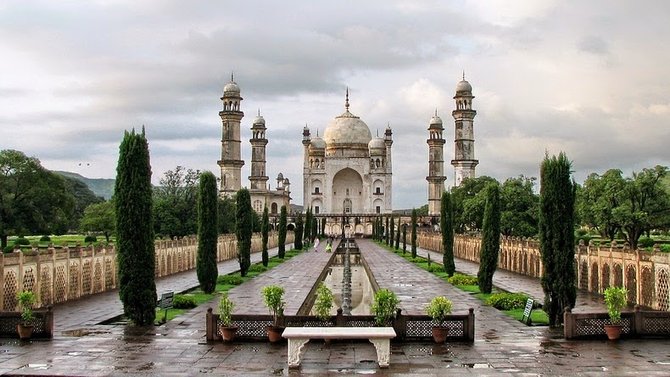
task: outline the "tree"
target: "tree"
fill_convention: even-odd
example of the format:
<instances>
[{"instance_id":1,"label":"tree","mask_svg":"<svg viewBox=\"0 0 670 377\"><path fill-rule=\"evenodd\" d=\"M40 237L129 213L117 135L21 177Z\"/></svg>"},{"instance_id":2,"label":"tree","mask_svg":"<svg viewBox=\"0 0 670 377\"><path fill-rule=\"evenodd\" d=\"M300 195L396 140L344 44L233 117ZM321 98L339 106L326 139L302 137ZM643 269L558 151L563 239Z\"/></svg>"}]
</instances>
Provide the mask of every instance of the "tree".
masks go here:
<instances>
[{"instance_id":1,"label":"tree","mask_svg":"<svg viewBox=\"0 0 670 377\"><path fill-rule=\"evenodd\" d=\"M83 216L80 222L80 229L84 232L100 232L105 236L106 242L110 243L110 235L114 233L116 224L114 209L114 203L111 201L104 201L99 203L91 204L84 210Z\"/></svg>"},{"instance_id":2,"label":"tree","mask_svg":"<svg viewBox=\"0 0 670 377\"><path fill-rule=\"evenodd\" d=\"M533 189L536 178L529 178L522 175L515 178L508 178L502 185L500 192L501 214L501 233L506 236L525 237L537 237L538 231L537 227L538 219L539 196L535 194Z\"/></svg>"},{"instance_id":3,"label":"tree","mask_svg":"<svg viewBox=\"0 0 670 377\"><path fill-rule=\"evenodd\" d=\"M387 244L385 245L389 245L390 231L390 221L389 216L385 216L385 227L384 242Z\"/></svg>"},{"instance_id":4,"label":"tree","mask_svg":"<svg viewBox=\"0 0 670 377\"><path fill-rule=\"evenodd\" d=\"M311 234L312 228L312 223L313 219L311 211L311 207L308 207L306 212L304 226L303 233L303 237L308 243L311 242L312 238Z\"/></svg>"},{"instance_id":5,"label":"tree","mask_svg":"<svg viewBox=\"0 0 670 377\"><path fill-rule=\"evenodd\" d=\"M219 218L218 229L219 233L222 234L235 233L236 229L236 217L235 219L236 212L236 208L235 199L226 197L224 198L219 198L218 205L218 220Z\"/></svg>"},{"instance_id":6,"label":"tree","mask_svg":"<svg viewBox=\"0 0 670 377\"><path fill-rule=\"evenodd\" d=\"M294 234L294 248L297 250L302 250L303 246L303 233L304 227L303 220L303 216L301 212L298 212L296 219L295 229Z\"/></svg>"},{"instance_id":7,"label":"tree","mask_svg":"<svg viewBox=\"0 0 670 377\"><path fill-rule=\"evenodd\" d=\"M85 209L92 204L104 202L104 199L95 195L85 183L73 177L63 175L56 173L64 179L67 190L72 196L74 200L74 204L70 220L68 224L68 229L76 229L80 227L80 222L84 214Z\"/></svg>"},{"instance_id":8,"label":"tree","mask_svg":"<svg viewBox=\"0 0 670 377\"><path fill-rule=\"evenodd\" d=\"M403 224L402 234L403 242L403 254L405 254L406 250L407 226L407 224Z\"/></svg>"},{"instance_id":9,"label":"tree","mask_svg":"<svg viewBox=\"0 0 670 377\"><path fill-rule=\"evenodd\" d=\"M318 223L319 219L313 216L315 215L312 215L312 222L311 220L312 226L312 232L311 230L312 240L313 240L318 236L318 232L317 234L319 228Z\"/></svg>"},{"instance_id":10,"label":"tree","mask_svg":"<svg viewBox=\"0 0 670 377\"><path fill-rule=\"evenodd\" d=\"M445 191L442 195L441 200L440 225L442 237L443 255L443 264L445 271L450 278L455 273L454 251L454 242L453 221L451 201L451 196L449 192Z\"/></svg>"},{"instance_id":11,"label":"tree","mask_svg":"<svg viewBox=\"0 0 670 377\"><path fill-rule=\"evenodd\" d=\"M251 248L253 211L251 204L250 194L247 188L243 188L238 191L236 195L236 217L237 221L236 226L237 245L238 253L238 259L240 267L240 272L241 276L246 276L248 270L251 264L250 253L251 255Z\"/></svg>"},{"instance_id":12,"label":"tree","mask_svg":"<svg viewBox=\"0 0 670 377\"><path fill-rule=\"evenodd\" d=\"M61 234L67 231L74 205L74 199L71 193L67 190L65 181L62 177L43 168L40 164L39 160L33 157L28 157L20 151L12 150L1 150L0 155L0 244L3 248L7 246L8 235L37 234Z\"/></svg>"},{"instance_id":13,"label":"tree","mask_svg":"<svg viewBox=\"0 0 670 377\"><path fill-rule=\"evenodd\" d=\"M399 250L400 235L400 231L401 223L400 225L401 219L399 216L398 222L395 233L396 240L395 241L395 249L398 250Z\"/></svg>"},{"instance_id":14,"label":"tree","mask_svg":"<svg viewBox=\"0 0 670 377\"><path fill-rule=\"evenodd\" d=\"M395 238L395 220L393 216L391 214L390 218L390 222L389 235L390 235L389 240L389 246L393 247L393 243Z\"/></svg>"},{"instance_id":15,"label":"tree","mask_svg":"<svg viewBox=\"0 0 670 377\"><path fill-rule=\"evenodd\" d=\"M155 259L152 203L151 170L148 143L143 129L141 134L126 131L121 142L114 191L117 237L117 250L119 294L124 307L124 313L131 321L140 326L153 324L155 318L157 299L155 280Z\"/></svg>"},{"instance_id":16,"label":"tree","mask_svg":"<svg viewBox=\"0 0 670 377\"><path fill-rule=\"evenodd\" d=\"M624 191L626 184L622 171L618 169L611 169L606 171L602 176L595 173L590 174L586 179L581 189L577 191L576 202L576 211L580 218L582 223L597 230L602 237L613 241L621 226L619 219L615 218L615 210L621 206L625 199Z\"/></svg>"},{"instance_id":17,"label":"tree","mask_svg":"<svg viewBox=\"0 0 670 377\"><path fill-rule=\"evenodd\" d=\"M416 243L417 239L417 213L416 209L412 209L411 222L411 248L412 258L416 258L417 254L417 247Z\"/></svg>"},{"instance_id":18,"label":"tree","mask_svg":"<svg viewBox=\"0 0 670 377\"><path fill-rule=\"evenodd\" d=\"M262 262L263 266L267 267L269 260L268 249L269 227L269 215L267 206L265 206L263 212L261 232L262 234Z\"/></svg>"},{"instance_id":19,"label":"tree","mask_svg":"<svg viewBox=\"0 0 670 377\"><path fill-rule=\"evenodd\" d=\"M655 228L667 227L669 221L670 203L670 196L661 181L668 175L668 167L658 165L653 168L646 168L638 173L633 173L632 178L626 179L623 192L621 205L613 210L613 217L625 232L625 237L632 249L637 249L639 237L645 232Z\"/></svg>"},{"instance_id":20,"label":"tree","mask_svg":"<svg viewBox=\"0 0 670 377\"><path fill-rule=\"evenodd\" d=\"M287 226L287 210L285 205L282 205L280 212L279 226L278 241L278 256L280 259L284 259L285 253L285 249Z\"/></svg>"},{"instance_id":21,"label":"tree","mask_svg":"<svg viewBox=\"0 0 670 377\"><path fill-rule=\"evenodd\" d=\"M194 234L197 230L197 201L199 172L192 169L187 169L181 166L177 166L174 170L169 170L165 172L154 192L154 199L155 229L156 233L167 236L171 238L180 238L185 236Z\"/></svg>"},{"instance_id":22,"label":"tree","mask_svg":"<svg viewBox=\"0 0 670 377\"><path fill-rule=\"evenodd\" d=\"M200 179L197 202L198 224L198 248L196 266L198 280L201 288L206 293L213 293L215 289L218 277L217 258L217 241L218 235L217 224L218 208L217 210L218 198L216 179L213 173L207 171L200 174Z\"/></svg>"},{"instance_id":23,"label":"tree","mask_svg":"<svg viewBox=\"0 0 670 377\"><path fill-rule=\"evenodd\" d=\"M454 232L461 234L471 230L482 230L484 209L486 200L485 189L490 183L497 183L496 179L486 176L464 179L459 186L453 188L451 193L452 199L453 216Z\"/></svg>"},{"instance_id":24,"label":"tree","mask_svg":"<svg viewBox=\"0 0 670 377\"><path fill-rule=\"evenodd\" d=\"M479 288L482 293L491 293L493 284L492 285L493 276L497 267L500 244L500 220L501 216L500 209L500 197L499 188L497 183L491 183L486 190L486 202L483 222L482 239L478 277L478 284Z\"/></svg>"},{"instance_id":25,"label":"tree","mask_svg":"<svg viewBox=\"0 0 670 377\"><path fill-rule=\"evenodd\" d=\"M539 224L540 248L544 268L541 282L545 296L544 309L548 314L550 326L559 326L563 321L563 313L565 309L574 307L576 298L576 279L574 267L574 219L575 185L571 178L571 165L565 154L561 152L558 157L554 156L550 158L546 156L541 165L540 209Z\"/></svg>"}]
</instances>

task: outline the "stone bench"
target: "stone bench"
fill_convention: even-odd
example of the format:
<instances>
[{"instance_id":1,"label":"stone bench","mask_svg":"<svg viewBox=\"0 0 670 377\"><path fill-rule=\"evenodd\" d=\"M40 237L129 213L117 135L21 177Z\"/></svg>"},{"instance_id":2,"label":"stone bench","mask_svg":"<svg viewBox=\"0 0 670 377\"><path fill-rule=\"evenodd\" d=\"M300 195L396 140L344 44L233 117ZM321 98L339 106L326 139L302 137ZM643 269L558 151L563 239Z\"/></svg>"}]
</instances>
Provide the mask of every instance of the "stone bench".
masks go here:
<instances>
[{"instance_id":1,"label":"stone bench","mask_svg":"<svg viewBox=\"0 0 670 377\"><path fill-rule=\"evenodd\" d=\"M396 333L392 327L286 327L282 335L283 337L288 339L288 364L289 368L297 368L300 364L301 353L306 343L311 339L368 339L375 347L377 354L378 362L380 367L384 368L389 366L390 358L390 339L395 337Z\"/></svg>"}]
</instances>

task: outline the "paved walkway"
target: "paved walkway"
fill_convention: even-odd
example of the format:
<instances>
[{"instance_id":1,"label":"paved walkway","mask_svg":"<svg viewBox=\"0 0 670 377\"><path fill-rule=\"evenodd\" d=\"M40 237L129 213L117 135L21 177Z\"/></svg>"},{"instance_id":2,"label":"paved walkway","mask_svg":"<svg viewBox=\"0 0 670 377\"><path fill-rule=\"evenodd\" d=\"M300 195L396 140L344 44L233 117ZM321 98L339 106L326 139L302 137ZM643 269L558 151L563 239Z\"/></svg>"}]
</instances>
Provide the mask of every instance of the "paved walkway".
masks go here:
<instances>
[{"instance_id":1,"label":"paved walkway","mask_svg":"<svg viewBox=\"0 0 670 377\"><path fill-rule=\"evenodd\" d=\"M272 345L265 342L225 344L205 341L204 318L208 305L203 305L159 327L136 328L123 325L96 325L88 316L113 317L119 310L118 295L110 294L109 298L98 300L99 295L56 307L56 319L70 311L69 320L59 319L55 338L50 341L21 342L14 339L0 339L0 373L11 375L67 375L98 376L121 375L144 376L182 376L209 375L236 376L303 375L322 376L367 374L387 376L433 376L456 375L527 376L549 375L554 376L670 376L670 340L565 341L560 332L543 327L527 327L489 307L480 305L477 300L445 283L432 280L426 272L373 244L362 241L363 252L376 259L377 271L395 276L395 280L385 280L404 297L402 305L417 311L422 302L438 292L455 298L457 312L472 305L476 315L476 340L472 343L453 343L438 345L427 342L392 345L391 366L385 370L377 368L374 347L367 342L309 342L306 347L301 368L290 372L286 366L286 344ZM195 278L195 270L183 275L159 279L159 286L179 291L178 282ZM296 268L285 262L276 269ZM67 328L79 328L81 332L62 332ZM414 285L408 290L401 279ZM234 269L235 260L224 267ZM69 307L83 310L77 314ZM302 265L298 271L307 271Z\"/></svg>"}]
</instances>

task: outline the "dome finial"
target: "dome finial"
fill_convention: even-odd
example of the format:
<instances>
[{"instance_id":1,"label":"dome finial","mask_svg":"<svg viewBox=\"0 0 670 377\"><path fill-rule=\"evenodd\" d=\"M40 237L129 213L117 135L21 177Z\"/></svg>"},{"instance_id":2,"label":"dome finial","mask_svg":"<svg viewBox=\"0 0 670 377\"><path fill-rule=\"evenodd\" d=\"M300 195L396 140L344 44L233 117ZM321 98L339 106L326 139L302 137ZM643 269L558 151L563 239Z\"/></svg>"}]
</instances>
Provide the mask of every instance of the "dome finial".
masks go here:
<instances>
[{"instance_id":1,"label":"dome finial","mask_svg":"<svg viewBox=\"0 0 670 377\"><path fill-rule=\"evenodd\" d=\"M439 116L438 115L438 111L436 107L435 112L435 117Z\"/></svg>"},{"instance_id":2,"label":"dome finial","mask_svg":"<svg viewBox=\"0 0 670 377\"><path fill-rule=\"evenodd\" d=\"M462 80L465 81L465 72L463 69L462 74Z\"/></svg>"},{"instance_id":3,"label":"dome finial","mask_svg":"<svg viewBox=\"0 0 670 377\"><path fill-rule=\"evenodd\" d=\"M231 71L231 80L229 81L234 82L234 73L235 72Z\"/></svg>"},{"instance_id":4,"label":"dome finial","mask_svg":"<svg viewBox=\"0 0 670 377\"><path fill-rule=\"evenodd\" d=\"M258 113L257 114L260 118L261 115L260 108L258 108Z\"/></svg>"},{"instance_id":5,"label":"dome finial","mask_svg":"<svg viewBox=\"0 0 670 377\"><path fill-rule=\"evenodd\" d=\"M346 89L345 106L346 111L350 110L349 109L349 90L347 85Z\"/></svg>"}]
</instances>

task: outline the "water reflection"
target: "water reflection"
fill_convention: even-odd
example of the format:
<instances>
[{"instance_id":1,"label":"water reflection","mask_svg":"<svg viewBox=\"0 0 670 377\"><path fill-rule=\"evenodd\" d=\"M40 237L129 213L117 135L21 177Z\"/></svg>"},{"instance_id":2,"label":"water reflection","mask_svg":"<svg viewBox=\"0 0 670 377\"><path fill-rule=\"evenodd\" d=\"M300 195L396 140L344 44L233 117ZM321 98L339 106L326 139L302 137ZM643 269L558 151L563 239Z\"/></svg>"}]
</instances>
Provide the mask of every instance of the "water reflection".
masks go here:
<instances>
[{"instance_id":1,"label":"water reflection","mask_svg":"<svg viewBox=\"0 0 670 377\"><path fill-rule=\"evenodd\" d=\"M351 281L351 315L366 315L370 314L370 308L374 292L364 267L360 263L360 254L350 254ZM331 315L336 315L337 309L342 307L343 301L342 294L343 290L344 266L343 267L345 254L335 256L334 264L330 268L323 282L333 292L334 298L334 304L331 310ZM310 315L315 315L313 308Z\"/></svg>"}]
</instances>

